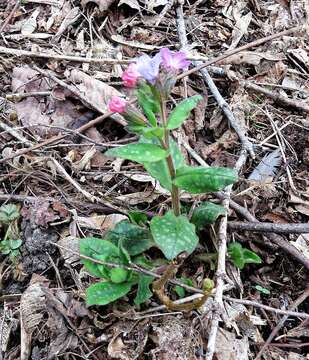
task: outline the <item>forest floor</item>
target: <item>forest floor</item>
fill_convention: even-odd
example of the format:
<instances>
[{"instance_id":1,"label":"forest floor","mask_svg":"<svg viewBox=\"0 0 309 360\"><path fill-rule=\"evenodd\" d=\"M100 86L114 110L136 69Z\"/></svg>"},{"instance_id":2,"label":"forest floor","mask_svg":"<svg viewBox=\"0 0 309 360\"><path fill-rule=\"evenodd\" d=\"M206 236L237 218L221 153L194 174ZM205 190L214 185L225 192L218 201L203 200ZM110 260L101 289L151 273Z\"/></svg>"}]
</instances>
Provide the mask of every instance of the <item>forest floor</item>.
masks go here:
<instances>
[{"instance_id":1,"label":"forest floor","mask_svg":"<svg viewBox=\"0 0 309 360\"><path fill-rule=\"evenodd\" d=\"M308 359L309 341L309 225L309 33L308 29L309 9L308 1L286 0L222 0L174 2L170 0L0 0L0 207L0 351L0 359L132 359L297 360ZM182 127L173 133L188 164L233 167L238 166L239 180L230 192L206 196L228 208L228 213L202 232L200 245L180 267L177 276L189 278L191 285L198 291L204 278L213 278L216 286L224 281L223 296L209 297L205 305L191 312L169 311L153 295L145 304L134 305L132 293L106 306L86 306L85 289L96 280L87 273L80 262L78 238L90 236L101 238L130 211L138 210L150 216L164 212L171 201L169 195L136 163L104 156L106 149L134 141L134 137L125 130L122 117L105 116L107 102L113 95L126 92L122 85L121 75L128 61L143 54L153 55L164 47L186 51L194 66L204 63L209 65L179 80L172 92L171 104L184 97L200 94L204 98ZM260 256L262 264L248 264L241 271L233 265L222 246L223 242L237 241ZM192 298L192 289L177 291L171 284L166 288L170 297L185 302ZM182 205L195 206L207 197L184 195ZM19 234L6 248L8 220L11 234ZM159 250L146 252L149 258L159 257ZM217 252L223 263L206 254ZM254 222L261 222L259 229L247 228Z\"/></svg>"}]
</instances>

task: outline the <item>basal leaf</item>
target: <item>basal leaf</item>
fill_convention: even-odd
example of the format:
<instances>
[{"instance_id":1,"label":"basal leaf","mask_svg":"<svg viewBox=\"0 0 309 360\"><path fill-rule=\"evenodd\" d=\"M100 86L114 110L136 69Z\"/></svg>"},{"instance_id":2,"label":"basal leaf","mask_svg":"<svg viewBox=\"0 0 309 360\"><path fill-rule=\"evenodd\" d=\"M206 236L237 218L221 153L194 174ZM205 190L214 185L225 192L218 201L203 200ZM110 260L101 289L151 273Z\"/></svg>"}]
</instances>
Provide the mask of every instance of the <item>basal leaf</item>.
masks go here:
<instances>
[{"instance_id":1,"label":"basal leaf","mask_svg":"<svg viewBox=\"0 0 309 360\"><path fill-rule=\"evenodd\" d=\"M143 303L149 299L152 295L152 293L149 287L152 282L153 282L155 278L152 276L145 275L143 274L139 274L138 285L137 293L136 296L134 300L135 305L139 305Z\"/></svg>"},{"instance_id":2,"label":"basal leaf","mask_svg":"<svg viewBox=\"0 0 309 360\"><path fill-rule=\"evenodd\" d=\"M209 202L204 202L196 208L193 212L192 216L191 221L196 227L199 231L207 225L212 224L216 221L219 216L224 215L226 211L225 208L219 205Z\"/></svg>"},{"instance_id":3,"label":"basal leaf","mask_svg":"<svg viewBox=\"0 0 309 360\"><path fill-rule=\"evenodd\" d=\"M20 239L11 239L9 240L10 248L13 250L18 249L22 244L22 240Z\"/></svg>"},{"instance_id":4,"label":"basal leaf","mask_svg":"<svg viewBox=\"0 0 309 360\"><path fill-rule=\"evenodd\" d=\"M117 157L133 161L140 163L144 163L145 161L150 162L156 162L162 160L167 157L168 153L167 151L156 145L150 144L135 143L111 149L106 152L105 155L110 156Z\"/></svg>"},{"instance_id":5,"label":"basal leaf","mask_svg":"<svg viewBox=\"0 0 309 360\"><path fill-rule=\"evenodd\" d=\"M178 128L188 117L191 111L195 108L198 103L203 98L199 95L196 95L181 101L171 113L168 119L167 126L167 128L171 130L174 129Z\"/></svg>"},{"instance_id":6,"label":"basal leaf","mask_svg":"<svg viewBox=\"0 0 309 360\"><path fill-rule=\"evenodd\" d=\"M110 274L109 274L111 282L114 283L119 284L117 283L122 283L126 281L129 275L129 271L123 268L113 268L110 270Z\"/></svg>"},{"instance_id":7,"label":"basal leaf","mask_svg":"<svg viewBox=\"0 0 309 360\"><path fill-rule=\"evenodd\" d=\"M15 220L19 217L19 211L16 205L14 204L5 204L7 205L2 205L0 208L0 223L8 223Z\"/></svg>"},{"instance_id":8,"label":"basal leaf","mask_svg":"<svg viewBox=\"0 0 309 360\"><path fill-rule=\"evenodd\" d=\"M142 212L136 211L130 211L128 214L129 218L131 222L137 225L141 225L146 223L148 219L146 214Z\"/></svg>"},{"instance_id":9,"label":"basal leaf","mask_svg":"<svg viewBox=\"0 0 309 360\"><path fill-rule=\"evenodd\" d=\"M87 305L105 305L110 303L122 297L128 293L131 289L132 285L131 283L120 283L104 282L100 282L92 285L86 290L86 301Z\"/></svg>"},{"instance_id":10,"label":"basal leaf","mask_svg":"<svg viewBox=\"0 0 309 360\"><path fill-rule=\"evenodd\" d=\"M171 178L169 172L166 160L165 159L160 161L151 163L147 162L144 163L144 166L148 173L157 180L159 181L161 186L168 190L171 190L172 186ZM178 169L184 166L184 159L182 154L176 142L172 139L170 139L170 150L175 169Z\"/></svg>"},{"instance_id":11,"label":"basal leaf","mask_svg":"<svg viewBox=\"0 0 309 360\"><path fill-rule=\"evenodd\" d=\"M116 224L115 229L111 230L106 234L105 239L113 243L114 245L119 246L120 243L128 252L131 256L137 255L147 250L154 245L154 243L151 237L150 231L137 225L133 224L126 220L124 220Z\"/></svg>"},{"instance_id":12,"label":"basal leaf","mask_svg":"<svg viewBox=\"0 0 309 360\"><path fill-rule=\"evenodd\" d=\"M183 252L192 253L196 247L198 243L198 238L195 232L195 226L189 222L185 216L180 216L176 217L172 211L168 211L163 217L157 216L152 219L150 225L151 232L153 236L155 242L164 254L166 258L170 260L175 258L179 253Z\"/></svg>"},{"instance_id":13,"label":"basal leaf","mask_svg":"<svg viewBox=\"0 0 309 360\"><path fill-rule=\"evenodd\" d=\"M187 191L191 193L203 193L216 191L220 190L224 188L228 185L233 184L238 179L236 170L230 168L216 167L211 167L207 168L203 167L184 167L177 170L175 179L174 184L180 188Z\"/></svg>"},{"instance_id":14,"label":"basal leaf","mask_svg":"<svg viewBox=\"0 0 309 360\"><path fill-rule=\"evenodd\" d=\"M243 269L246 263L255 263L259 264L263 261L262 260L258 255L248 249L241 247L243 246L239 243L235 242L229 245L228 249L228 253L234 265L240 269Z\"/></svg>"},{"instance_id":15,"label":"basal leaf","mask_svg":"<svg viewBox=\"0 0 309 360\"><path fill-rule=\"evenodd\" d=\"M80 240L80 253L85 256L93 258L97 260L106 261L111 258L119 258L119 250L117 246L110 242L105 240L92 237L88 237L90 238L85 238ZM82 258L81 260L88 272L97 277L101 277L108 278L109 274L109 269L104 266L94 262L90 260L84 259Z\"/></svg>"}]
</instances>

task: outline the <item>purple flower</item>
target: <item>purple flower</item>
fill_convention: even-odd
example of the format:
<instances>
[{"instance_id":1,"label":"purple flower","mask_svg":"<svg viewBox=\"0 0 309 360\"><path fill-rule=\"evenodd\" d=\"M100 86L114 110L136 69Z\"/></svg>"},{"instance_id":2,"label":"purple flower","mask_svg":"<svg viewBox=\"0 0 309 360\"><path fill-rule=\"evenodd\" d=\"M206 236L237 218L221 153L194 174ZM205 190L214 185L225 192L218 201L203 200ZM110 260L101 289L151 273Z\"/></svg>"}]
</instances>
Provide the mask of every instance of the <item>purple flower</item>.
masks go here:
<instances>
[{"instance_id":1,"label":"purple flower","mask_svg":"<svg viewBox=\"0 0 309 360\"><path fill-rule=\"evenodd\" d=\"M187 67L191 62L187 60L186 59L186 53L181 51L176 52L172 52L167 48L163 48L160 50L161 60L162 58L162 63L166 70L181 70Z\"/></svg>"},{"instance_id":2,"label":"purple flower","mask_svg":"<svg viewBox=\"0 0 309 360\"><path fill-rule=\"evenodd\" d=\"M159 71L159 67L161 63L161 57L160 53L158 53L152 58L145 54L140 57L136 60L136 65L135 69L143 78L151 83L153 83L156 79L158 75Z\"/></svg>"}]
</instances>

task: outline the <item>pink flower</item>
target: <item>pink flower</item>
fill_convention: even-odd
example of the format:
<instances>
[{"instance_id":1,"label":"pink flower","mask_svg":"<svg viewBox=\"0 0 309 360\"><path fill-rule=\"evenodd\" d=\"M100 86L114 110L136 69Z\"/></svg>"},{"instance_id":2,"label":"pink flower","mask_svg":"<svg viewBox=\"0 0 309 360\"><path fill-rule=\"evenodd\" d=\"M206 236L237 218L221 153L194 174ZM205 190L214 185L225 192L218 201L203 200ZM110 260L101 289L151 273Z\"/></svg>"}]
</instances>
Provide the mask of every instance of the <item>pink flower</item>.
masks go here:
<instances>
[{"instance_id":1,"label":"pink flower","mask_svg":"<svg viewBox=\"0 0 309 360\"><path fill-rule=\"evenodd\" d=\"M111 100L108 103L108 107L109 111L114 112L123 113L125 110L128 102L124 99L118 96L113 96Z\"/></svg>"},{"instance_id":2,"label":"pink flower","mask_svg":"<svg viewBox=\"0 0 309 360\"><path fill-rule=\"evenodd\" d=\"M186 59L186 53L181 51L176 52L172 52L167 48L163 48L160 50L161 60L162 58L162 63L166 70L181 70L187 67L191 62L187 60Z\"/></svg>"},{"instance_id":3,"label":"pink flower","mask_svg":"<svg viewBox=\"0 0 309 360\"><path fill-rule=\"evenodd\" d=\"M137 71L136 66L135 64L130 64L127 69L123 72L122 77L122 79L124 83L124 85L130 88L136 87L135 86L140 76L141 76L139 72Z\"/></svg>"}]
</instances>

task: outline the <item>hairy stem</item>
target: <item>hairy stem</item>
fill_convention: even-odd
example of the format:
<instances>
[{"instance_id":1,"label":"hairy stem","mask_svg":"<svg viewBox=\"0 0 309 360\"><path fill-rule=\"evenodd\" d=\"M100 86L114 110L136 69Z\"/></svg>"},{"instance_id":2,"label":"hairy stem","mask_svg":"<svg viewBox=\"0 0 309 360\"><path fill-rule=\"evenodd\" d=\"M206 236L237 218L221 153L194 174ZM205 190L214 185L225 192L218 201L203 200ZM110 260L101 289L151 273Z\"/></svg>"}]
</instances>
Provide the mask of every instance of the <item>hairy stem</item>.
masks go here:
<instances>
[{"instance_id":1,"label":"hairy stem","mask_svg":"<svg viewBox=\"0 0 309 360\"><path fill-rule=\"evenodd\" d=\"M163 98L161 101L161 112L162 124L164 128L164 141L162 141L162 146L167 150L171 149L170 148L169 135L169 130L166 128L167 124L166 110L165 101ZM180 215L180 196L178 187L173 184L172 185L171 195L172 199L172 207L175 215L178 216ZM166 159L169 171L172 181L173 181L176 175L176 171L174 165L171 154L170 153Z\"/></svg>"}]
</instances>

